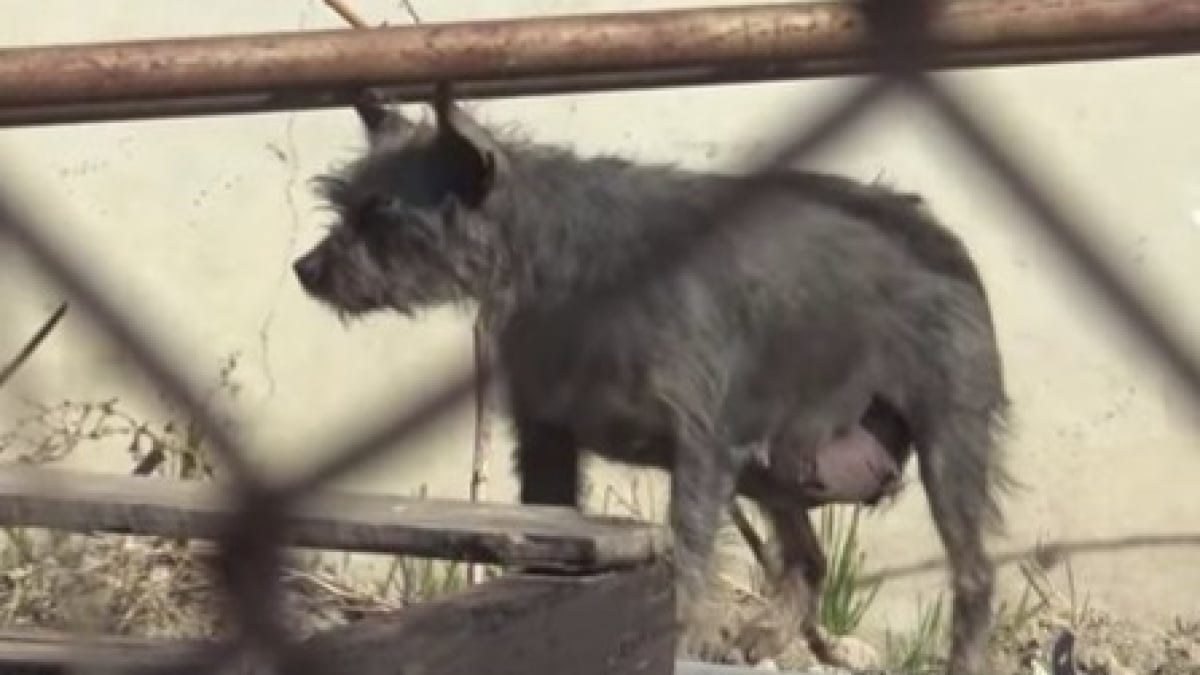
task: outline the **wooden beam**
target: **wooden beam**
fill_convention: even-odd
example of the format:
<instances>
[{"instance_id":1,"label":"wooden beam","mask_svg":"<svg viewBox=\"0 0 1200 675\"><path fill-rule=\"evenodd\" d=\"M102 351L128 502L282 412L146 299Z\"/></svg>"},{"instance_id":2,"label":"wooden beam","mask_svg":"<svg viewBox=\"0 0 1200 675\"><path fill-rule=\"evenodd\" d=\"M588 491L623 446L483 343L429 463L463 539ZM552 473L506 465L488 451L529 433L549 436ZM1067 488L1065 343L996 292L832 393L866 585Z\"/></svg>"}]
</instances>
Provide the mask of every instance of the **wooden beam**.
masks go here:
<instances>
[{"instance_id":1,"label":"wooden beam","mask_svg":"<svg viewBox=\"0 0 1200 675\"><path fill-rule=\"evenodd\" d=\"M328 630L297 645L293 655L306 673L353 673L357 675L459 675L466 673L504 675L672 675L674 667L675 647L673 585L667 564L659 563L592 575L564 576L512 575L470 588L465 592ZM80 642L64 632L27 630L0 632L0 673L54 675L70 673L80 666L127 673L212 672L203 666L211 642L103 636ZM252 663L238 671L241 675L258 672Z\"/></svg>"},{"instance_id":2,"label":"wooden beam","mask_svg":"<svg viewBox=\"0 0 1200 675\"><path fill-rule=\"evenodd\" d=\"M300 502L282 539L287 546L412 555L453 560L568 570L599 570L640 564L657 559L666 549L668 540L662 527L633 520L585 515L573 509L371 495L324 491ZM0 467L0 526L41 527L87 533L99 531L180 538L216 539L225 531L229 517L237 514L228 493L219 483L125 476L15 465Z\"/></svg>"},{"instance_id":3,"label":"wooden beam","mask_svg":"<svg viewBox=\"0 0 1200 675\"><path fill-rule=\"evenodd\" d=\"M101 666L124 673L160 673L164 667L176 666L181 667L202 663L209 643L197 641L161 640L112 636L93 636L86 639L63 632L43 629L0 630L0 673L7 675L64 675Z\"/></svg>"},{"instance_id":4,"label":"wooden beam","mask_svg":"<svg viewBox=\"0 0 1200 675\"><path fill-rule=\"evenodd\" d=\"M300 649L301 663L323 665L326 671L371 675L460 675L468 672L507 675L670 675L674 672L675 644L673 587L666 563L588 576L507 576L441 601L421 604L387 616L367 619L316 635Z\"/></svg>"}]
</instances>

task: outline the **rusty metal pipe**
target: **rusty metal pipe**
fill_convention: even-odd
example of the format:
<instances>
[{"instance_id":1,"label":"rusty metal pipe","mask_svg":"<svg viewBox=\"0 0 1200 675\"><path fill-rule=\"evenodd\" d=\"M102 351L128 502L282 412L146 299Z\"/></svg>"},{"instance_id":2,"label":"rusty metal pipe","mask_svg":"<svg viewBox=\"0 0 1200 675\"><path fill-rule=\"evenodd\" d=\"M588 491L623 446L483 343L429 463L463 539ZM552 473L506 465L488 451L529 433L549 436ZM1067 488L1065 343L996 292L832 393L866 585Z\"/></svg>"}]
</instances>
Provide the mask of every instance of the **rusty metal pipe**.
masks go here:
<instances>
[{"instance_id":1,"label":"rusty metal pipe","mask_svg":"<svg viewBox=\"0 0 1200 675\"><path fill-rule=\"evenodd\" d=\"M727 66L623 72L588 75L457 82L456 94L463 99L480 99L738 83L758 82L859 74L870 70L870 64L861 59L848 58ZM305 110L349 106L354 93L343 90L283 92L55 105L0 107L0 128L212 115ZM1149 45L1141 41L1107 42L1001 50L979 50L944 54L934 69L1005 66L1156 56L1200 51L1199 39L1162 41ZM415 84L374 88L383 100L390 102L429 100L433 85Z\"/></svg>"},{"instance_id":2,"label":"rusty metal pipe","mask_svg":"<svg viewBox=\"0 0 1200 675\"><path fill-rule=\"evenodd\" d=\"M867 30L863 15L850 3L830 2L419 25L358 30L351 29L61 46L0 49L0 108L16 115L74 110L76 121L86 120L89 107L103 118L104 110L136 112L136 101L151 99L168 112L173 101L185 115L189 105L202 112L342 105L350 91L364 86L392 87L395 96L410 96L437 80L467 81L462 94L512 95L526 90L569 88L572 80L585 89L616 88L623 78L649 86L865 72L871 70ZM1046 0L1042 2L992 2L985 0L948 0L938 8L930 25L935 51L929 62L932 67L967 66L1196 51L1200 33L1200 0Z\"/></svg>"}]
</instances>

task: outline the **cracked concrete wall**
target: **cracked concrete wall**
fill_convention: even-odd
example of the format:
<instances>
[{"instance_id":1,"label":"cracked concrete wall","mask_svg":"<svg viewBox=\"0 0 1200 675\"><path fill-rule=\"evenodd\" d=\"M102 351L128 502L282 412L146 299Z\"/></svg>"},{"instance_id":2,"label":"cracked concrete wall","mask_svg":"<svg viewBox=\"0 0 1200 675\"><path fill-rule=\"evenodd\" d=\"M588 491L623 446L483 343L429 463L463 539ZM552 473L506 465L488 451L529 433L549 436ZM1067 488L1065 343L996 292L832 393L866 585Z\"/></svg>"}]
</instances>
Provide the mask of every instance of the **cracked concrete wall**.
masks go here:
<instances>
[{"instance_id":1,"label":"cracked concrete wall","mask_svg":"<svg viewBox=\"0 0 1200 675\"><path fill-rule=\"evenodd\" d=\"M126 312L159 338L197 383L210 387L225 359L237 353L239 391L232 408L265 465L284 472L312 461L368 421L400 410L470 355L469 317L443 311L416 323L385 315L346 327L300 294L288 266L321 233L322 218L305 183L310 176L353 154L360 144L353 116L342 110L0 131L1 170L44 215L49 233L102 280ZM1017 415L1009 454L1026 489L1010 498L1011 536L995 545L999 551L1022 551L1040 539L1101 545L1133 536L1199 535L1200 446L1194 407L1112 318L1019 209L917 104L898 103L871 117L858 133L805 164L924 192L941 216L966 239L981 265L994 304ZM1074 204L1111 255L1196 344L1200 315L1189 300L1200 249L1200 137L1194 133L1200 90L1182 85L1200 75L1200 58L1174 58L1086 65L995 69L951 76L993 109L1009 143ZM472 106L488 121L518 126L534 138L571 144L582 152L613 151L638 158L714 168L741 168L768 154L780 136L841 90L845 82L831 80L505 100ZM84 9L70 0L44 0L7 7L0 46L333 27L340 21L315 0L264 3L212 0L202 6L180 0L107 2ZM0 401L6 425L22 415L21 397L47 401L115 396L149 409L156 399L119 348L101 339L77 308ZM1166 546L1078 555L1075 574L1096 601L1148 619L1196 611L1194 589L1200 588L1200 555L1184 547ZM473 429L470 405L412 446L345 481L354 488L409 493L424 483L434 495L465 495ZM916 483L897 504L868 520L871 565L880 569L919 563L941 554ZM0 354L11 353L63 296L7 245L0 252ZM415 3L427 21L691 5L702 3L516 0L488 3ZM888 584L878 621L905 622L912 591L933 592L943 579L937 570ZM129 464L120 445L97 451L90 445L70 461L123 472ZM356 2L372 20L406 21L400 2ZM491 473L494 499L512 498L507 458L497 456ZM626 473L609 468L598 480L619 483Z\"/></svg>"}]
</instances>

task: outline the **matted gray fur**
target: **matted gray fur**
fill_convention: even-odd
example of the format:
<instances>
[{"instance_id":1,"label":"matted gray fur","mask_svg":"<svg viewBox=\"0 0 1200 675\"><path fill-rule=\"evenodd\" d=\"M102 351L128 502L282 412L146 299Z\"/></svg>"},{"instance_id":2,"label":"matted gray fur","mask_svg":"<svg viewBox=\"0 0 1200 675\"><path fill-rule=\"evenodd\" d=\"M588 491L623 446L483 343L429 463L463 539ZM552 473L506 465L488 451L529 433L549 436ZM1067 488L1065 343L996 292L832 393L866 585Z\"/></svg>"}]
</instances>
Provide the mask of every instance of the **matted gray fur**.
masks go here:
<instances>
[{"instance_id":1,"label":"matted gray fur","mask_svg":"<svg viewBox=\"0 0 1200 675\"><path fill-rule=\"evenodd\" d=\"M680 620L687 623L701 596L722 513L739 493L759 503L776 533L781 555L778 604L797 630L824 652L814 625L815 602L826 568L807 510L829 500L808 488L818 449L865 428L900 468L912 454L949 561L954 601L949 673L983 674L994 576L983 535L1002 526L998 492L1009 482L998 450L1007 404L989 304L975 266L960 241L925 212L920 198L828 175L782 170L748 178L639 164L612 157L582 158L563 148L505 140L476 122L443 94L435 104L435 124L417 124L365 97L357 107L370 143L365 156L317 182L321 195L337 216L328 236L294 264L304 290L346 317L388 308L405 314L448 304L479 305L494 340L514 433L522 502L577 505L581 451L671 472L669 523L674 535ZM711 217L727 199L750 188L753 202L732 225ZM706 238L689 264L666 265L661 253L687 250ZM634 279L648 280L633 295L612 301Z\"/></svg>"}]
</instances>

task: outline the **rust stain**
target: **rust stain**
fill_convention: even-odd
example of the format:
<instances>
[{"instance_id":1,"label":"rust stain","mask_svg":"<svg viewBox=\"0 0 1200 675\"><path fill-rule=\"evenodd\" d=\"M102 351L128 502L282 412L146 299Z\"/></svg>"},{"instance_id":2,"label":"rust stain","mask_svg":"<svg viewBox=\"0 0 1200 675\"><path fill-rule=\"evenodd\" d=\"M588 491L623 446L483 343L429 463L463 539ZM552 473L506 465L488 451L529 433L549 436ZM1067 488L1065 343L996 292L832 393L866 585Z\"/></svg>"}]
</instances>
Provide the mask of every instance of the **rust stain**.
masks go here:
<instances>
[{"instance_id":1,"label":"rust stain","mask_svg":"<svg viewBox=\"0 0 1200 675\"><path fill-rule=\"evenodd\" d=\"M424 84L443 79L490 81L526 77L552 77L673 68L792 63L825 58L850 62L867 58L868 27L865 18L848 2L821 3L622 13L380 28L365 32L353 29L80 45L0 49L0 108L117 103L142 100L344 88L348 84L379 86ZM1156 38L1188 36L1200 42L1200 0L1063 0L1042 3L951 0L938 6L928 33L951 62L970 49L1012 54L1034 45L1105 49L1107 44L1135 42L1153 53Z\"/></svg>"}]
</instances>

